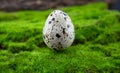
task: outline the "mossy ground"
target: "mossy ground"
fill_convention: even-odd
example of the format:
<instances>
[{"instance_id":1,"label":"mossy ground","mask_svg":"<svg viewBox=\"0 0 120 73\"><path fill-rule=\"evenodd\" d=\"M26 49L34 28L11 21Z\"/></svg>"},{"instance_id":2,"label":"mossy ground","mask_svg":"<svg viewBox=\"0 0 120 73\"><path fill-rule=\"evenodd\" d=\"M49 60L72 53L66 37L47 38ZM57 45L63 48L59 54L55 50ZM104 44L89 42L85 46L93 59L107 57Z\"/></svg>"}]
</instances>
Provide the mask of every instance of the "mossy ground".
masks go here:
<instances>
[{"instance_id":1,"label":"mossy ground","mask_svg":"<svg viewBox=\"0 0 120 73\"><path fill-rule=\"evenodd\" d=\"M83 6L77 6L61 8L61 9L69 14L72 20L75 27L75 40L72 46L65 50L61 52L57 52L50 49L44 44L42 37L42 30L46 19L48 15L52 10L40 11L24 11L14 12L10 13L0 12L0 73L120 73L120 13L116 11L110 11L105 8L107 8L106 4L102 3L94 3L96 4L91 4Z\"/></svg>"}]
</instances>

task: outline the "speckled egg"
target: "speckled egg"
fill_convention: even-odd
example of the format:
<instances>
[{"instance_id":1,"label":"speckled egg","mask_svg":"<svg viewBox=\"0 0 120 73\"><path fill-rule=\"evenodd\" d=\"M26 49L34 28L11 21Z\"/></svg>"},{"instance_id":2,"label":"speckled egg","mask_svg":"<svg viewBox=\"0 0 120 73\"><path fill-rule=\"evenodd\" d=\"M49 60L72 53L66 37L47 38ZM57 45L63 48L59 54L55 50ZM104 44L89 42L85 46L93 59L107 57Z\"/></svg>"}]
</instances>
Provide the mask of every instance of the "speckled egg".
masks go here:
<instances>
[{"instance_id":1,"label":"speckled egg","mask_svg":"<svg viewBox=\"0 0 120 73\"><path fill-rule=\"evenodd\" d=\"M71 21L71 19L68 15L68 14L60 10L56 10L51 13L50 14L47 19L44 26L43 31L43 39L46 45L50 48L58 51L66 49L68 47L73 43L75 35L74 31L74 27Z\"/></svg>"}]
</instances>

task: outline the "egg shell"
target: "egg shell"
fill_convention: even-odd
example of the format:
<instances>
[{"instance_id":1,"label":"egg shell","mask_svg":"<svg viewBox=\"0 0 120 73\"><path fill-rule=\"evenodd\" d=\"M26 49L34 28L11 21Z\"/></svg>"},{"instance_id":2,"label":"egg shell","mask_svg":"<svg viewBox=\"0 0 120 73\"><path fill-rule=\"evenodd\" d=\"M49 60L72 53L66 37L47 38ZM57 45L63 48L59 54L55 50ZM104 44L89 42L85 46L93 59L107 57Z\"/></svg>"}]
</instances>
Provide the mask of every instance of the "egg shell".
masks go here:
<instances>
[{"instance_id":1,"label":"egg shell","mask_svg":"<svg viewBox=\"0 0 120 73\"><path fill-rule=\"evenodd\" d=\"M43 39L45 43L49 48L59 51L59 50L63 50L67 48L73 43L75 35L74 31L74 27L69 16L68 15L68 14L60 10L55 10L51 13L50 13L45 23L43 30Z\"/></svg>"}]
</instances>

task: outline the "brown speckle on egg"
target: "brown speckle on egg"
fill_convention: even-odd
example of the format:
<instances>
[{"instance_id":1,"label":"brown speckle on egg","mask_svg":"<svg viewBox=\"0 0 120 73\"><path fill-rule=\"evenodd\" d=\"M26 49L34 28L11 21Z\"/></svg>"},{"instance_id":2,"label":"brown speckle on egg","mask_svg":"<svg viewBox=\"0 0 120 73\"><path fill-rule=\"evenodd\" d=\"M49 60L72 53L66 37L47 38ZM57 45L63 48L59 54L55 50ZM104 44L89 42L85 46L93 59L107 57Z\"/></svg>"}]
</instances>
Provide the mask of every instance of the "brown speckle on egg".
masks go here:
<instances>
[{"instance_id":1,"label":"brown speckle on egg","mask_svg":"<svg viewBox=\"0 0 120 73\"><path fill-rule=\"evenodd\" d=\"M56 36L58 38L62 37L57 33Z\"/></svg>"},{"instance_id":2,"label":"brown speckle on egg","mask_svg":"<svg viewBox=\"0 0 120 73\"><path fill-rule=\"evenodd\" d=\"M60 21L57 20L56 22L58 23Z\"/></svg>"},{"instance_id":3,"label":"brown speckle on egg","mask_svg":"<svg viewBox=\"0 0 120 73\"><path fill-rule=\"evenodd\" d=\"M65 32L65 28L63 28L63 34L67 33Z\"/></svg>"},{"instance_id":4,"label":"brown speckle on egg","mask_svg":"<svg viewBox=\"0 0 120 73\"><path fill-rule=\"evenodd\" d=\"M52 36L52 41L54 39Z\"/></svg>"}]
</instances>

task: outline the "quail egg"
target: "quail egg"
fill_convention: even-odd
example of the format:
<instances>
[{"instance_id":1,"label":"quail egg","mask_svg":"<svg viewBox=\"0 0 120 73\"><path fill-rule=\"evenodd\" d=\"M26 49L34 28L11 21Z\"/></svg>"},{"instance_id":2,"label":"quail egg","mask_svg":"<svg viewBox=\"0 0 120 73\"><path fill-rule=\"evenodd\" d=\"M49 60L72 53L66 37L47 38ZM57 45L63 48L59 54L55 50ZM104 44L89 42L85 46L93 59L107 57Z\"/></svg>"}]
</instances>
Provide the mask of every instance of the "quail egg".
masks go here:
<instances>
[{"instance_id":1,"label":"quail egg","mask_svg":"<svg viewBox=\"0 0 120 73\"><path fill-rule=\"evenodd\" d=\"M43 28L43 39L45 43L48 47L57 51L60 51L65 49L69 47L73 43L75 36L74 29L74 25L72 23L71 19L68 15L68 14L60 10L53 10L55 11L51 12L46 20L45 24Z\"/></svg>"}]
</instances>

